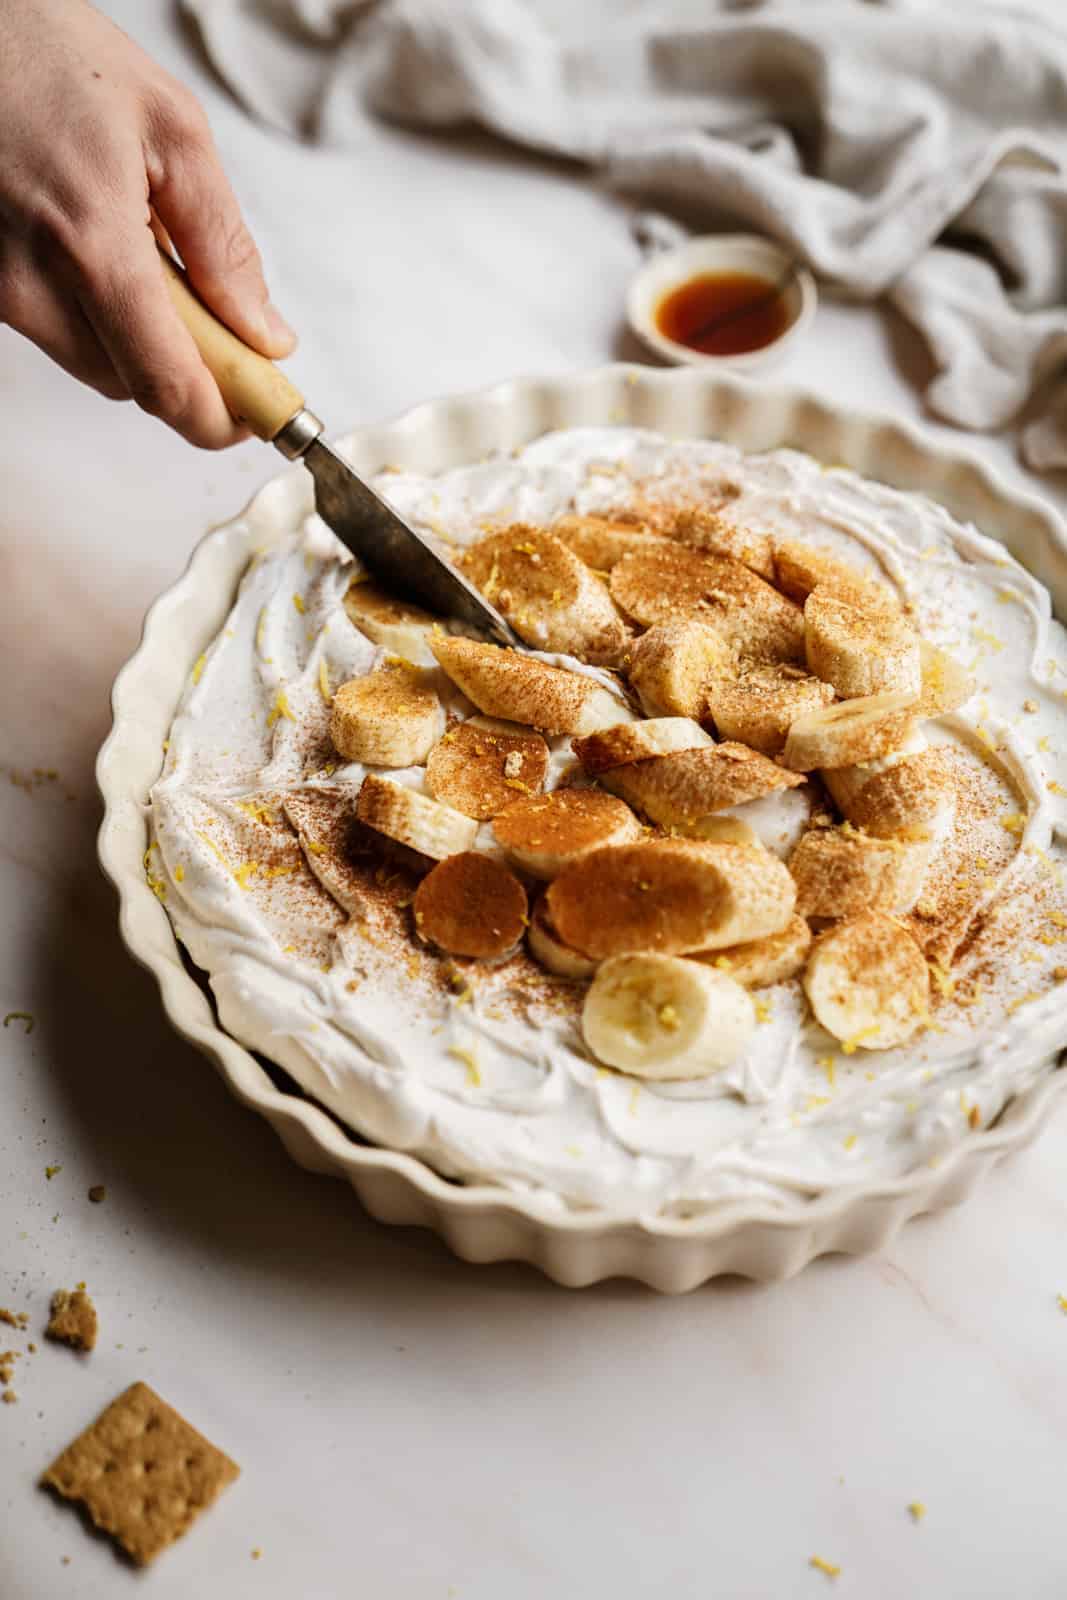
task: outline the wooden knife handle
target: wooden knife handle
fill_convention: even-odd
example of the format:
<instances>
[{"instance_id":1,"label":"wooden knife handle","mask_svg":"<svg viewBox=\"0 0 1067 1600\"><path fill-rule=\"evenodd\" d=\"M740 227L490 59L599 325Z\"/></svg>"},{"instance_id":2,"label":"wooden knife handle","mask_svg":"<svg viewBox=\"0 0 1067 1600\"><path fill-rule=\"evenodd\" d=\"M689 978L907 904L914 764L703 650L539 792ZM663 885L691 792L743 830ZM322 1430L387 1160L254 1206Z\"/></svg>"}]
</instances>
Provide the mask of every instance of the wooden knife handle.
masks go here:
<instances>
[{"instance_id":1,"label":"wooden knife handle","mask_svg":"<svg viewBox=\"0 0 1067 1600\"><path fill-rule=\"evenodd\" d=\"M216 317L192 289L178 264L161 248L160 255L172 301L212 375L232 416L265 441L272 441L288 421L304 408L304 396L272 361L252 349Z\"/></svg>"}]
</instances>

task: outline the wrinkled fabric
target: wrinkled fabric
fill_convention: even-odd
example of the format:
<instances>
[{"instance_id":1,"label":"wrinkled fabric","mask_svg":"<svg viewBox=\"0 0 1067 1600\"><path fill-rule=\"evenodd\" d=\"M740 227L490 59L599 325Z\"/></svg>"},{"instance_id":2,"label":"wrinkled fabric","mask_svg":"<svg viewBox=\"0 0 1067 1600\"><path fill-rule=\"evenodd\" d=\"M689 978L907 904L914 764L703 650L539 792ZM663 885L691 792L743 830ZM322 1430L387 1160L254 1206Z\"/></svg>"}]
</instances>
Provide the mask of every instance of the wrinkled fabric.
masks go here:
<instances>
[{"instance_id":1,"label":"wrinkled fabric","mask_svg":"<svg viewBox=\"0 0 1067 1600\"><path fill-rule=\"evenodd\" d=\"M1021 453L1039 471L1067 464L1067 32L1004 6L963 6L947 0L552 0L181 0L218 72L250 112L295 137L358 146L372 116L430 129L477 124L519 145L586 163L602 180L705 229L743 226L777 239L837 290L861 299L885 298L922 333L937 371L924 396L933 414L967 429L1002 429L1027 410Z\"/></svg>"}]
</instances>

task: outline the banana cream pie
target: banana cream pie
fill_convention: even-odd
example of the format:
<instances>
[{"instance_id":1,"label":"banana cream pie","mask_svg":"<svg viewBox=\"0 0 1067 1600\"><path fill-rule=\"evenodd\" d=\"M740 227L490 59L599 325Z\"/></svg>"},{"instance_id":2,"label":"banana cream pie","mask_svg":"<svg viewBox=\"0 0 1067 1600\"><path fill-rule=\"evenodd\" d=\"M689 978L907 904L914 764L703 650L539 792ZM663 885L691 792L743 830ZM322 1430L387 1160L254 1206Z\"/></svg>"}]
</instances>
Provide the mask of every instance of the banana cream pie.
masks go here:
<instances>
[{"instance_id":1,"label":"banana cream pie","mask_svg":"<svg viewBox=\"0 0 1067 1600\"><path fill-rule=\"evenodd\" d=\"M1013 1095L1056 1066L1067 994L1067 638L1041 585L996 543L929 502L785 450L748 458L727 445L615 428L549 434L522 451L436 476L384 472L378 485L505 615L528 648L503 651L384 593L349 561L316 517L252 561L225 627L193 670L152 796L148 879L213 992L223 1027L278 1065L357 1134L420 1157L450 1178L535 1192L548 1207L604 1206L633 1215L696 1215L739 1196L788 1203L839 1186L895 1179L943 1156L996 1118Z\"/></svg>"}]
</instances>

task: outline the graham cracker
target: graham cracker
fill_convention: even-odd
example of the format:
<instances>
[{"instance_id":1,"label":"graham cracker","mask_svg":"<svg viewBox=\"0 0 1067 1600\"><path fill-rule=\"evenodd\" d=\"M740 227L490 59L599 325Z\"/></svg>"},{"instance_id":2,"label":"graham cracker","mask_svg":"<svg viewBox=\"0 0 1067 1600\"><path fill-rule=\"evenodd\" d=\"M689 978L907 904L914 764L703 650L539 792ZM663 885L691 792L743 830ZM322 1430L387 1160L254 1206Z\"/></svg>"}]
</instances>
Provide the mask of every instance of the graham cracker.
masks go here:
<instances>
[{"instance_id":1,"label":"graham cracker","mask_svg":"<svg viewBox=\"0 0 1067 1600\"><path fill-rule=\"evenodd\" d=\"M64 1343L77 1350L91 1351L95 1346L98 1328L97 1315L95 1308L83 1285L79 1285L74 1291L56 1290L51 1299L51 1317L45 1329L46 1337Z\"/></svg>"},{"instance_id":2,"label":"graham cracker","mask_svg":"<svg viewBox=\"0 0 1067 1600\"><path fill-rule=\"evenodd\" d=\"M195 1519L239 1473L239 1467L198 1432L145 1384L138 1382L125 1391L48 1468L40 1481L67 1499L81 1504L96 1526L113 1537L137 1565L146 1565L189 1528Z\"/></svg>"}]
</instances>

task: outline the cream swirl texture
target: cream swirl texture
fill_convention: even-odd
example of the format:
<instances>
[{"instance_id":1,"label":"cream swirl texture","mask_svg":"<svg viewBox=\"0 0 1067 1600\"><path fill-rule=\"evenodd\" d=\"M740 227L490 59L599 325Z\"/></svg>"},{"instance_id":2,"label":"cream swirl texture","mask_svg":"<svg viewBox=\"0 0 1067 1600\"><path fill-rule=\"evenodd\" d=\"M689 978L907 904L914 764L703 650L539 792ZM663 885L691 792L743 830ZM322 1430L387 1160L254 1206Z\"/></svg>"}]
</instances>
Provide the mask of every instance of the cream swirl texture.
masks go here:
<instances>
[{"instance_id":1,"label":"cream swirl texture","mask_svg":"<svg viewBox=\"0 0 1067 1600\"><path fill-rule=\"evenodd\" d=\"M940 866L946 899L958 895L968 924L950 972L930 944L935 1001L929 1025L908 1045L882 1052L846 1051L814 1023L795 979L757 992L760 1023L745 1056L711 1080L642 1085L599 1067L581 1045L580 993L534 981L524 957L452 992L429 956L382 933L368 885L340 885L285 820L287 802L342 805L356 793L366 768L340 762L328 741L328 693L345 679L372 670L382 653L353 627L342 605L352 568L316 517L252 561L225 626L193 670L171 731L162 772L152 792L148 873L192 959L208 976L222 1025L363 1136L418 1156L448 1176L535 1193L547 1208L602 1206L632 1216L699 1214L741 1196L789 1206L832 1187L894 1179L943 1156L997 1116L1010 1097L1052 1069L1067 1034L1061 979L1067 968L1067 638L1044 588L999 545L921 495L901 493L788 450L746 457L727 445L603 427L546 435L522 451L432 477L389 471L378 485L406 516L445 543L467 544L487 528L521 521L543 526L566 512L607 513L683 498L718 497L739 525L818 544L890 581L909 604L921 633L972 669L979 690L962 711L926 724L926 739L954 749L969 803ZM807 792L738 808L770 846L788 852L811 805ZM555 740L550 782L566 766L567 740ZM447 705L464 715L470 708L442 678ZM420 767L389 775L421 788Z\"/></svg>"}]
</instances>

